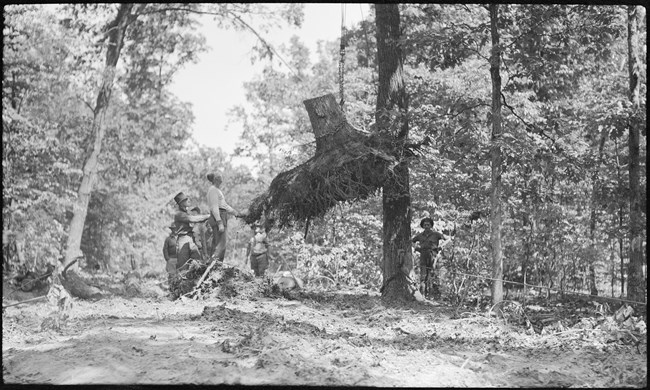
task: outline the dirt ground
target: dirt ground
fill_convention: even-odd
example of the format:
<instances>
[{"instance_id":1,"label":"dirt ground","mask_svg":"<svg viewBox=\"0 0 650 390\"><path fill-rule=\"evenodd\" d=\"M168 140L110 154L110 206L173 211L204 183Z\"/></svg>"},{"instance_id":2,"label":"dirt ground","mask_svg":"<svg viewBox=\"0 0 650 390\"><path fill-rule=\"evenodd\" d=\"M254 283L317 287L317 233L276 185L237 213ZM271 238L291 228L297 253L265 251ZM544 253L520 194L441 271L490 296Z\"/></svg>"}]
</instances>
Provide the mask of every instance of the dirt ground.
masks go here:
<instances>
[{"instance_id":1,"label":"dirt ground","mask_svg":"<svg viewBox=\"0 0 650 390\"><path fill-rule=\"evenodd\" d=\"M595 330L577 329L538 334L531 329L506 323L502 320L475 313L454 314L453 308L435 303L413 303L406 307L384 304L376 292L358 291L301 292L290 299L283 297L237 298L171 301L164 297L126 299L118 296L92 302L75 300L68 319L56 330L41 325L52 308L46 301L5 308L2 315L3 335L2 353L3 383L8 384L188 384L303 385L409 387L647 387L647 341L633 345L597 337Z\"/></svg>"}]
</instances>

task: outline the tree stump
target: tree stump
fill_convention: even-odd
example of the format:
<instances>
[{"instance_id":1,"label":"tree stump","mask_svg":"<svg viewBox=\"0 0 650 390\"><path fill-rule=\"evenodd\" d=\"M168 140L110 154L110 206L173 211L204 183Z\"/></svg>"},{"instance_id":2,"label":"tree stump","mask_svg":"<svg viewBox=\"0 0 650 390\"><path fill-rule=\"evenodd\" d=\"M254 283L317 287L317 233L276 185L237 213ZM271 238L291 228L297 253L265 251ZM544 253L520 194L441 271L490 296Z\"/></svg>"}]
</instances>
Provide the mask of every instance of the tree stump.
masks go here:
<instances>
[{"instance_id":1,"label":"tree stump","mask_svg":"<svg viewBox=\"0 0 650 390\"><path fill-rule=\"evenodd\" d=\"M129 297L133 297L140 296L142 292L141 283L141 279L139 273L136 271L129 271L125 276L124 282L125 286L126 295Z\"/></svg>"},{"instance_id":2,"label":"tree stump","mask_svg":"<svg viewBox=\"0 0 650 390\"><path fill-rule=\"evenodd\" d=\"M299 166L281 173L274 178L267 192L253 200L245 221L251 224L265 216L267 221L275 221L280 227L289 225L293 222L303 222L319 217L340 202L363 200L374 194L382 187L388 176L392 175L392 168L398 161L391 153L391 145L383 142L383 138L375 134L368 134L357 130L349 124L332 94L322 96L304 101L316 140L316 151L314 156Z\"/></svg>"},{"instance_id":3,"label":"tree stump","mask_svg":"<svg viewBox=\"0 0 650 390\"><path fill-rule=\"evenodd\" d=\"M316 140L316 153L318 154L344 141L348 138L353 137L355 131L347 122L344 115L332 94L321 96L303 101L308 114Z\"/></svg>"}]
</instances>

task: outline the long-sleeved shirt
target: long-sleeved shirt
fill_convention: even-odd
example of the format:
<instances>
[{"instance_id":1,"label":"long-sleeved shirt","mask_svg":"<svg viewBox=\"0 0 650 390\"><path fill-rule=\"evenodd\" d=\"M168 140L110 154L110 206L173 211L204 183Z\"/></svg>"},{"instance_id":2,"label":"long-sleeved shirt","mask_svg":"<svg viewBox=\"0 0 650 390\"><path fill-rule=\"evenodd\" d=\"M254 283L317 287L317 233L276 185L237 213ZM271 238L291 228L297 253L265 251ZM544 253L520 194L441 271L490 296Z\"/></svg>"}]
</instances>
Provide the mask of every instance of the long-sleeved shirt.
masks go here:
<instances>
[{"instance_id":1,"label":"long-sleeved shirt","mask_svg":"<svg viewBox=\"0 0 650 390\"><path fill-rule=\"evenodd\" d=\"M217 222L221 220L219 209L223 209L232 214L237 214L236 210L226 203L225 198L221 190L213 185L211 185L208 191L207 196L208 207L211 215Z\"/></svg>"},{"instance_id":2,"label":"long-sleeved shirt","mask_svg":"<svg viewBox=\"0 0 650 390\"><path fill-rule=\"evenodd\" d=\"M188 212L182 210L178 210L175 215L174 219L176 226L176 233L178 236L185 235L192 235L192 228L190 225L190 216Z\"/></svg>"}]
</instances>

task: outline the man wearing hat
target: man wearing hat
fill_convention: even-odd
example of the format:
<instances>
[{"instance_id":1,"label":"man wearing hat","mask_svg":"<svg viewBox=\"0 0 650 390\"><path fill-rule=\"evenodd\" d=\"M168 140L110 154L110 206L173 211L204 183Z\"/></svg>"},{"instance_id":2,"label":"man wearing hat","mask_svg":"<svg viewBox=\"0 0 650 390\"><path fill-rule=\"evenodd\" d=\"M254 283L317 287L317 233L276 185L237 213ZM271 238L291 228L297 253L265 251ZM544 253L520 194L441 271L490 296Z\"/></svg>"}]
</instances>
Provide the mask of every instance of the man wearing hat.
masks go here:
<instances>
[{"instance_id":1,"label":"man wearing hat","mask_svg":"<svg viewBox=\"0 0 650 390\"><path fill-rule=\"evenodd\" d=\"M166 264L166 270L169 276L171 277L175 276L177 272L176 268L177 264L176 245L176 236L177 238L176 230L176 226L173 222L168 228L170 229L170 234L165 240L163 247L163 254Z\"/></svg>"},{"instance_id":2,"label":"man wearing hat","mask_svg":"<svg viewBox=\"0 0 650 390\"><path fill-rule=\"evenodd\" d=\"M444 237L442 233L432 230L433 225L433 221L428 214L421 220L420 225L424 230L412 238L412 242L417 244L415 250L420 252L420 286L423 294L427 293L427 282L429 277L433 277L433 259L440 250L439 245L438 246L440 240L444 240ZM433 293L437 295L436 291Z\"/></svg>"},{"instance_id":3,"label":"man wearing hat","mask_svg":"<svg viewBox=\"0 0 650 390\"><path fill-rule=\"evenodd\" d=\"M210 216L209 214L197 215L191 215L189 212L189 199L183 192L179 192L174 198L179 208L174 217L174 224L176 225L177 239L176 251L177 257L177 265L176 269L182 268L190 258L192 253L199 253L198 247L194 244L192 223L200 223L206 221Z\"/></svg>"}]
</instances>

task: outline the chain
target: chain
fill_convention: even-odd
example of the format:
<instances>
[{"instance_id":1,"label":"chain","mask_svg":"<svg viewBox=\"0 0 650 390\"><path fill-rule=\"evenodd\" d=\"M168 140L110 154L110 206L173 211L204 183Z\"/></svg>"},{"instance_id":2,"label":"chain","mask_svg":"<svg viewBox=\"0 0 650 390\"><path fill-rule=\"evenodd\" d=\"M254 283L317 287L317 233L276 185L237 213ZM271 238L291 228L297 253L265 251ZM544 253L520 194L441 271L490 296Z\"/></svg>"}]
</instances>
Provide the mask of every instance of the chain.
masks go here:
<instances>
[{"instance_id":1,"label":"chain","mask_svg":"<svg viewBox=\"0 0 650 390\"><path fill-rule=\"evenodd\" d=\"M341 3L341 26L340 49L339 76L339 83L340 103L342 112L344 108L344 76L345 54L345 3Z\"/></svg>"}]
</instances>

